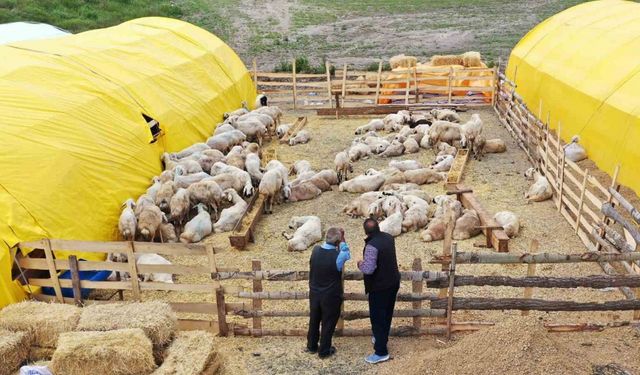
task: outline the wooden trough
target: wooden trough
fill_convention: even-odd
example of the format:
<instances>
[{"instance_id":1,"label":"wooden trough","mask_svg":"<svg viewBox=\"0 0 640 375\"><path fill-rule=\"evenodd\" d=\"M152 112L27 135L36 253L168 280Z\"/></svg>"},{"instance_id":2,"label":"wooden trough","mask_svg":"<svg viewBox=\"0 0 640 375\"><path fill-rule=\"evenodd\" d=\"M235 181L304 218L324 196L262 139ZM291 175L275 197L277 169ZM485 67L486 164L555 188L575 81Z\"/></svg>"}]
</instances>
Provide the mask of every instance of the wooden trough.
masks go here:
<instances>
[{"instance_id":1,"label":"wooden trough","mask_svg":"<svg viewBox=\"0 0 640 375\"><path fill-rule=\"evenodd\" d=\"M262 214L264 206L264 197L261 197L259 194L255 193L250 200L246 210L241 219L237 223L229 237L230 245L238 249L244 249L249 242L254 242L254 228L259 218Z\"/></svg>"},{"instance_id":2,"label":"wooden trough","mask_svg":"<svg viewBox=\"0 0 640 375\"><path fill-rule=\"evenodd\" d=\"M455 158L451 167L447 175L446 185L448 186L458 184L462 177L467 160L468 160L469 150L465 148L466 149L459 149L456 154Z\"/></svg>"},{"instance_id":3,"label":"wooden trough","mask_svg":"<svg viewBox=\"0 0 640 375\"><path fill-rule=\"evenodd\" d=\"M294 135L306 126L307 122L307 117L305 116L300 116L302 117L298 117L296 121L293 125L285 135L280 141L280 143L289 143L289 139L290 139L292 135Z\"/></svg>"},{"instance_id":4,"label":"wooden trough","mask_svg":"<svg viewBox=\"0 0 640 375\"><path fill-rule=\"evenodd\" d=\"M508 252L509 250L508 246L509 238L506 234L503 229L500 228L493 218L493 216L487 211L484 208L476 198L472 190L467 188L461 184L447 184L447 194L455 194L465 208L475 210L478 214L482 227L483 232L486 237L486 243L481 246L492 247L499 252Z\"/></svg>"}]
</instances>

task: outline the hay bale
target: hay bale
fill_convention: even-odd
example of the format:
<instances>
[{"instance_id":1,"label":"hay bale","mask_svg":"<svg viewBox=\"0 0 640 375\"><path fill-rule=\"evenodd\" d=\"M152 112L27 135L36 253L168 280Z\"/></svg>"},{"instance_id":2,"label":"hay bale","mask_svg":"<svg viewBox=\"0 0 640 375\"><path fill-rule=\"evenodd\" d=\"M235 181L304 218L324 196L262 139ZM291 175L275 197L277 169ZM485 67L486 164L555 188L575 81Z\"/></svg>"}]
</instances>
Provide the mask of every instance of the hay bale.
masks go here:
<instances>
[{"instance_id":1,"label":"hay bale","mask_svg":"<svg viewBox=\"0 0 640 375\"><path fill-rule=\"evenodd\" d=\"M102 332L103 331L72 332L61 334L56 351L53 356L50 368L54 374L77 375L110 374L117 375L142 375L149 374L156 368L152 352L152 343L141 328L125 329Z\"/></svg>"},{"instance_id":2,"label":"hay bale","mask_svg":"<svg viewBox=\"0 0 640 375\"><path fill-rule=\"evenodd\" d=\"M434 55L431 59L431 65L434 66L460 65L463 65L463 60L461 55Z\"/></svg>"},{"instance_id":3,"label":"hay bale","mask_svg":"<svg viewBox=\"0 0 640 375\"><path fill-rule=\"evenodd\" d=\"M481 54L478 52L473 51L469 51L462 54L462 62L465 67L481 67L483 66L481 58Z\"/></svg>"},{"instance_id":4,"label":"hay bale","mask_svg":"<svg viewBox=\"0 0 640 375\"><path fill-rule=\"evenodd\" d=\"M1 360L0 371L0 375L12 375L28 357L29 352L30 338L29 334L26 332L14 332L6 330L0 330L0 356Z\"/></svg>"},{"instance_id":5,"label":"hay bale","mask_svg":"<svg viewBox=\"0 0 640 375\"><path fill-rule=\"evenodd\" d=\"M168 343L173 337L177 328L177 318L169 304L161 302L141 302L139 303L124 303L102 304L91 305L83 309L77 328L78 331L105 331L129 328L139 328L143 330L155 346L162 346Z\"/></svg>"},{"instance_id":6,"label":"hay bale","mask_svg":"<svg viewBox=\"0 0 640 375\"><path fill-rule=\"evenodd\" d=\"M409 56L402 54L398 55L396 55L390 58L389 62L391 67L391 69L400 68L408 68L415 67L417 64L417 58L413 56Z\"/></svg>"},{"instance_id":7,"label":"hay bale","mask_svg":"<svg viewBox=\"0 0 640 375\"><path fill-rule=\"evenodd\" d=\"M55 348L60 334L66 332L72 331L76 328L80 315L81 309L72 305L34 301L26 301L5 307L0 313L0 327L12 331L24 331L28 332L32 339L32 345L43 347Z\"/></svg>"},{"instance_id":8,"label":"hay bale","mask_svg":"<svg viewBox=\"0 0 640 375\"><path fill-rule=\"evenodd\" d=\"M214 350L214 346L213 335L204 331L186 331L178 333L172 344L168 348L164 362L152 375L200 375L212 364L215 355Z\"/></svg>"},{"instance_id":9,"label":"hay bale","mask_svg":"<svg viewBox=\"0 0 640 375\"><path fill-rule=\"evenodd\" d=\"M47 361L51 360L52 356L55 351L55 348L43 347L35 346L31 346L29 350L28 361L30 362Z\"/></svg>"}]
</instances>

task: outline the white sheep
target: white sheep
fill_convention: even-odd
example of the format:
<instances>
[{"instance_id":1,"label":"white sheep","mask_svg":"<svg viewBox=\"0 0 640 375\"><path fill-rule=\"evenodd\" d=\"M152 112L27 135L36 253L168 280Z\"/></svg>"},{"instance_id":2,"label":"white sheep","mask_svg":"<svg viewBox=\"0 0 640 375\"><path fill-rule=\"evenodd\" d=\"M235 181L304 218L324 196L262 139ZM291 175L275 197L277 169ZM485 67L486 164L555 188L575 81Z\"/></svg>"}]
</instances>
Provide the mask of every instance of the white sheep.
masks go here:
<instances>
[{"instance_id":1,"label":"white sheep","mask_svg":"<svg viewBox=\"0 0 640 375\"><path fill-rule=\"evenodd\" d=\"M527 179L533 179L534 183L530 186L529 190L525 194L525 198L527 201L527 203L532 202L538 202L550 199L554 195L550 184L546 177L533 168L529 168L524 174Z\"/></svg>"},{"instance_id":2,"label":"white sheep","mask_svg":"<svg viewBox=\"0 0 640 375\"><path fill-rule=\"evenodd\" d=\"M256 108L253 112L259 113L266 114L272 117L275 123L279 125L280 123L281 118L283 114L282 110L277 106L263 106L259 107L256 107Z\"/></svg>"},{"instance_id":3,"label":"white sheep","mask_svg":"<svg viewBox=\"0 0 640 375\"><path fill-rule=\"evenodd\" d=\"M439 172L448 172L453 164L455 158L451 155L443 155L445 156L437 157L436 162L436 164L432 165L432 169Z\"/></svg>"},{"instance_id":4,"label":"white sheep","mask_svg":"<svg viewBox=\"0 0 640 375\"><path fill-rule=\"evenodd\" d=\"M368 123L362 126L358 127L355 131L355 135L359 135L364 134L370 131L374 131L383 130L384 128L384 121L379 119L373 119Z\"/></svg>"},{"instance_id":5,"label":"white sheep","mask_svg":"<svg viewBox=\"0 0 640 375\"><path fill-rule=\"evenodd\" d=\"M203 143L196 143L178 152L170 155L176 159L181 159L189 156L195 153L198 153L204 150L206 150L210 148L207 144Z\"/></svg>"},{"instance_id":6,"label":"white sheep","mask_svg":"<svg viewBox=\"0 0 640 375\"><path fill-rule=\"evenodd\" d=\"M245 169L244 151L242 147L238 145L233 147L225 157L222 162L226 164L237 168L243 170Z\"/></svg>"},{"instance_id":7,"label":"white sheep","mask_svg":"<svg viewBox=\"0 0 640 375\"><path fill-rule=\"evenodd\" d=\"M179 161L177 165L174 168L174 173L184 175L193 174L203 172L202 168L198 162L199 161L187 159L182 159L184 160Z\"/></svg>"},{"instance_id":8,"label":"white sheep","mask_svg":"<svg viewBox=\"0 0 640 375\"><path fill-rule=\"evenodd\" d=\"M223 119L225 119L225 120L231 116L240 116L250 112L248 111L247 107L246 109L247 103L243 101L241 104L242 105L239 109L229 112L227 112L223 113Z\"/></svg>"},{"instance_id":9,"label":"white sheep","mask_svg":"<svg viewBox=\"0 0 640 375\"><path fill-rule=\"evenodd\" d=\"M453 110L449 109L435 109L431 110L431 115L437 120L441 120L459 123L461 120L460 116Z\"/></svg>"},{"instance_id":10,"label":"white sheep","mask_svg":"<svg viewBox=\"0 0 640 375\"><path fill-rule=\"evenodd\" d=\"M295 174L299 177L302 173L309 171L312 171L312 168L310 162L306 160L299 160L295 162L294 162L290 170L289 171L289 175Z\"/></svg>"},{"instance_id":11,"label":"white sheep","mask_svg":"<svg viewBox=\"0 0 640 375\"><path fill-rule=\"evenodd\" d=\"M384 130L389 132L396 131L400 130L404 124L408 123L410 116L405 113L397 113L395 114L390 114L384 117L383 122L384 126Z\"/></svg>"},{"instance_id":12,"label":"white sheep","mask_svg":"<svg viewBox=\"0 0 640 375\"><path fill-rule=\"evenodd\" d=\"M231 124L227 123L222 123L224 124L219 124L215 129L213 134L214 136L217 135L228 132L232 131L235 129Z\"/></svg>"},{"instance_id":13,"label":"white sheep","mask_svg":"<svg viewBox=\"0 0 640 375\"><path fill-rule=\"evenodd\" d=\"M160 225L164 219L166 222L166 217L158 207L154 205L144 206L144 208L139 215L137 224L138 228L138 232L142 235L144 239L152 241L154 240Z\"/></svg>"},{"instance_id":14,"label":"white sheep","mask_svg":"<svg viewBox=\"0 0 640 375\"><path fill-rule=\"evenodd\" d=\"M342 151L337 153L334 159L335 169L337 173L338 177L338 183L343 181L348 180L348 173L353 173L353 164L352 164L348 154L346 151Z\"/></svg>"},{"instance_id":15,"label":"white sheep","mask_svg":"<svg viewBox=\"0 0 640 375\"><path fill-rule=\"evenodd\" d=\"M311 139L311 135L308 131L303 129L298 132L294 137L289 139L289 145L291 146L299 144L304 144L308 143Z\"/></svg>"},{"instance_id":16,"label":"white sheep","mask_svg":"<svg viewBox=\"0 0 640 375\"><path fill-rule=\"evenodd\" d=\"M195 243L212 233L213 229L210 214L206 210L204 204L200 203L197 206L198 214L185 224L183 233L180 236L180 241L184 243Z\"/></svg>"},{"instance_id":17,"label":"white sheep","mask_svg":"<svg viewBox=\"0 0 640 375\"><path fill-rule=\"evenodd\" d=\"M322 224L320 218L316 216L293 216L289 222L289 228L295 230L293 236L283 232L283 236L288 239L288 251L303 251L322 239Z\"/></svg>"},{"instance_id":18,"label":"white sheep","mask_svg":"<svg viewBox=\"0 0 640 375\"><path fill-rule=\"evenodd\" d=\"M388 166L394 168L395 168L403 172L407 171L408 170L413 170L417 169L424 168L422 164L419 162L415 160L393 160L389 162Z\"/></svg>"},{"instance_id":19,"label":"white sheep","mask_svg":"<svg viewBox=\"0 0 640 375\"><path fill-rule=\"evenodd\" d=\"M134 211L135 203L132 199L128 199L123 205L124 208L120 216L118 224L119 233L124 240L134 240L136 232L137 220Z\"/></svg>"},{"instance_id":20,"label":"white sheep","mask_svg":"<svg viewBox=\"0 0 640 375\"><path fill-rule=\"evenodd\" d=\"M174 178L174 188L186 188L190 185L194 183L198 182L206 178L210 178L211 176L205 172L201 172L187 175L183 175L181 171L177 169Z\"/></svg>"},{"instance_id":21,"label":"white sheep","mask_svg":"<svg viewBox=\"0 0 640 375\"><path fill-rule=\"evenodd\" d=\"M160 174L159 179L159 181L163 184L169 181L172 181L174 176L174 172L171 170L165 170Z\"/></svg>"},{"instance_id":22,"label":"white sheep","mask_svg":"<svg viewBox=\"0 0 640 375\"><path fill-rule=\"evenodd\" d=\"M134 213L136 217L139 217L141 212L147 207L149 206L153 206L154 205L154 201L150 196L146 194L141 194L138 198L134 206Z\"/></svg>"},{"instance_id":23,"label":"white sheep","mask_svg":"<svg viewBox=\"0 0 640 375\"><path fill-rule=\"evenodd\" d=\"M280 124L276 129L276 135L278 139L282 139L289 131L291 128L293 124Z\"/></svg>"},{"instance_id":24,"label":"white sheep","mask_svg":"<svg viewBox=\"0 0 640 375\"><path fill-rule=\"evenodd\" d=\"M174 243L178 241L178 236L177 238L176 230L173 224L168 222L162 222L159 227L159 232L161 240L161 242L166 243Z\"/></svg>"},{"instance_id":25,"label":"white sheep","mask_svg":"<svg viewBox=\"0 0 640 375\"><path fill-rule=\"evenodd\" d=\"M313 199L322 194L322 189L317 186L312 180L307 180L300 183L291 186L289 191L286 193L288 201L293 202Z\"/></svg>"},{"instance_id":26,"label":"white sheep","mask_svg":"<svg viewBox=\"0 0 640 375\"><path fill-rule=\"evenodd\" d=\"M383 194L379 192L374 191L368 192L362 194L343 207L343 212L352 217L358 217L367 216L370 204L374 202L383 196Z\"/></svg>"},{"instance_id":27,"label":"white sheep","mask_svg":"<svg viewBox=\"0 0 640 375\"><path fill-rule=\"evenodd\" d=\"M481 224L480 220L476 211L471 209L465 209L462 215L456 220L453 235L453 240L462 240L470 238L476 236L482 232L482 231L479 227Z\"/></svg>"},{"instance_id":28,"label":"white sheep","mask_svg":"<svg viewBox=\"0 0 640 375\"><path fill-rule=\"evenodd\" d=\"M330 169L323 169L315 174L314 177L319 177L325 180L330 186L333 185L338 185L339 182L337 172Z\"/></svg>"},{"instance_id":29,"label":"white sheep","mask_svg":"<svg viewBox=\"0 0 640 375\"><path fill-rule=\"evenodd\" d=\"M222 184L216 179L222 174L228 174L236 178L238 182L243 184L242 192L247 197L252 195L254 190L251 177L248 172L245 171L234 166L227 165L221 162L213 164L212 170L212 174L215 174L214 179L222 188Z\"/></svg>"},{"instance_id":30,"label":"white sheep","mask_svg":"<svg viewBox=\"0 0 640 375\"><path fill-rule=\"evenodd\" d=\"M404 218L402 222L402 231L405 232L416 230L425 227L428 223L428 211L429 205L427 201L413 195L406 194L401 196L404 202L409 207L404 214Z\"/></svg>"},{"instance_id":31,"label":"white sheep","mask_svg":"<svg viewBox=\"0 0 640 375\"><path fill-rule=\"evenodd\" d=\"M246 157L245 164L245 168L251 177L253 184L259 184L263 176L263 174L260 168L261 163L261 159L257 154L253 153L249 153Z\"/></svg>"},{"instance_id":32,"label":"white sheep","mask_svg":"<svg viewBox=\"0 0 640 375\"><path fill-rule=\"evenodd\" d=\"M435 156L443 156L450 155L455 156L457 153L457 148L448 144L448 143L443 142L439 142L436 147L438 154Z\"/></svg>"},{"instance_id":33,"label":"white sheep","mask_svg":"<svg viewBox=\"0 0 640 375\"><path fill-rule=\"evenodd\" d=\"M157 194L162 184L159 177L155 175L152 179L152 185L147 189L146 194L155 200Z\"/></svg>"},{"instance_id":34,"label":"white sheep","mask_svg":"<svg viewBox=\"0 0 640 375\"><path fill-rule=\"evenodd\" d=\"M347 151L348 156L350 161L353 162L357 161L361 159L366 159L371 156L371 148L367 145L362 143L358 143L358 144L351 146Z\"/></svg>"},{"instance_id":35,"label":"white sheep","mask_svg":"<svg viewBox=\"0 0 640 375\"><path fill-rule=\"evenodd\" d=\"M435 121L431 126L428 132L426 137L422 141L424 142L426 138L426 143L432 146L438 144L438 142L445 142L451 144L455 141L460 140L461 136L461 128L459 124L454 123L446 121Z\"/></svg>"},{"instance_id":36,"label":"white sheep","mask_svg":"<svg viewBox=\"0 0 640 375\"><path fill-rule=\"evenodd\" d=\"M395 237L402 233L402 229L403 217L402 213L397 212L389 216L379 224L380 231L387 233Z\"/></svg>"},{"instance_id":37,"label":"white sheep","mask_svg":"<svg viewBox=\"0 0 640 375\"><path fill-rule=\"evenodd\" d=\"M258 187L259 195L264 198L264 213L272 213L274 199L280 196L282 191L284 187L284 183L282 175L278 169L272 169L266 171L263 176Z\"/></svg>"},{"instance_id":38,"label":"white sheep","mask_svg":"<svg viewBox=\"0 0 640 375\"><path fill-rule=\"evenodd\" d=\"M368 208L368 212L369 216L378 219L384 217L388 217L396 213L404 214L407 209L407 207L401 199L394 195L383 195L382 197L370 204Z\"/></svg>"},{"instance_id":39,"label":"white sheep","mask_svg":"<svg viewBox=\"0 0 640 375\"><path fill-rule=\"evenodd\" d=\"M494 219L503 229L509 238L513 238L517 236L520 228L520 224L518 216L514 213L510 211L500 211L494 215Z\"/></svg>"},{"instance_id":40,"label":"white sheep","mask_svg":"<svg viewBox=\"0 0 640 375\"><path fill-rule=\"evenodd\" d=\"M231 207L226 208L220 213L220 217L213 226L214 232L218 233L223 232L231 231L240 219L247 208L247 204L238 194L234 189L225 189L224 194L225 198L233 204Z\"/></svg>"},{"instance_id":41,"label":"white sheep","mask_svg":"<svg viewBox=\"0 0 640 375\"><path fill-rule=\"evenodd\" d=\"M159 255L154 253L146 253L142 254L136 254L136 265L171 265L171 262ZM143 282L157 282L168 283L173 284L173 275L170 273L142 273L140 276Z\"/></svg>"},{"instance_id":42,"label":"white sheep","mask_svg":"<svg viewBox=\"0 0 640 375\"><path fill-rule=\"evenodd\" d=\"M264 106L267 106L268 100L267 96L264 94L258 94L256 97L254 105L254 108L258 109Z\"/></svg>"},{"instance_id":43,"label":"white sheep","mask_svg":"<svg viewBox=\"0 0 640 375\"><path fill-rule=\"evenodd\" d=\"M422 169L409 170L405 171L404 174L406 182L418 184L418 185L429 184L441 181L445 179L446 173L436 171L432 169L428 168L420 168Z\"/></svg>"},{"instance_id":44,"label":"white sheep","mask_svg":"<svg viewBox=\"0 0 640 375\"><path fill-rule=\"evenodd\" d=\"M360 175L350 180L342 182L339 186L339 191L344 191L356 193L360 193L377 190L383 185L385 181L385 177L381 174L377 174L373 175Z\"/></svg>"},{"instance_id":45,"label":"white sheep","mask_svg":"<svg viewBox=\"0 0 640 375\"><path fill-rule=\"evenodd\" d=\"M403 154L405 150L405 149L404 145L396 140L394 140L386 149L385 151L379 154L379 156L384 157L390 157L399 156Z\"/></svg>"},{"instance_id":46,"label":"white sheep","mask_svg":"<svg viewBox=\"0 0 640 375\"><path fill-rule=\"evenodd\" d=\"M169 181L162 184L159 191L156 195L155 201L154 203L164 212L169 213L170 211L169 205L171 198L175 192L175 185L173 181Z\"/></svg>"},{"instance_id":47,"label":"white sheep","mask_svg":"<svg viewBox=\"0 0 640 375\"><path fill-rule=\"evenodd\" d=\"M198 204L203 204L207 207L214 213L214 217L217 217L218 209L221 203L223 192L219 185L214 180L204 180L193 184L188 187L187 190L192 207Z\"/></svg>"},{"instance_id":48,"label":"white sheep","mask_svg":"<svg viewBox=\"0 0 640 375\"><path fill-rule=\"evenodd\" d=\"M245 134L246 138L255 140L260 145L262 145L262 141L267 133L267 126L254 116L250 118L246 118L242 120L239 120L233 124L236 128L238 130ZM228 134L227 132L222 134Z\"/></svg>"},{"instance_id":49,"label":"white sheep","mask_svg":"<svg viewBox=\"0 0 640 375\"><path fill-rule=\"evenodd\" d=\"M418 152L420 148L419 144L414 137L408 137L403 143L404 149L404 153L410 154L411 153L416 153Z\"/></svg>"},{"instance_id":50,"label":"white sheep","mask_svg":"<svg viewBox=\"0 0 640 375\"><path fill-rule=\"evenodd\" d=\"M234 130L213 136L207 139L206 143L211 149L215 149L220 151L224 153L229 151L231 147L241 144L242 142L246 140L246 136L241 130L234 129Z\"/></svg>"},{"instance_id":51,"label":"white sheep","mask_svg":"<svg viewBox=\"0 0 640 375\"><path fill-rule=\"evenodd\" d=\"M473 149L475 138L481 134L483 129L483 124L478 114L473 114L470 119L470 120L460 126L460 134L461 136L460 141L461 147L468 147L470 152L473 153Z\"/></svg>"},{"instance_id":52,"label":"white sheep","mask_svg":"<svg viewBox=\"0 0 640 375\"><path fill-rule=\"evenodd\" d=\"M573 162L578 162L587 158L587 154L585 149L578 143L580 138L578 135L574 135L571 140L571 142L563 147L564 149L565 158Z\"/></svg>"}]
</instances>

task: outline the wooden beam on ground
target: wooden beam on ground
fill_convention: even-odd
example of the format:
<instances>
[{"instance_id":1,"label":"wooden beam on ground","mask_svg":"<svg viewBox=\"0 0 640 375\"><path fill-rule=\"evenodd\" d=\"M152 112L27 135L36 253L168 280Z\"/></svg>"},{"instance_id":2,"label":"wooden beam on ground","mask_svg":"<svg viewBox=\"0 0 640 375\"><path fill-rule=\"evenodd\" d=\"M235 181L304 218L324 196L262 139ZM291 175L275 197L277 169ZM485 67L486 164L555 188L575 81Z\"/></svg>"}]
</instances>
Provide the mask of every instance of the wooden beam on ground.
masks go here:
<instances>
[{"instance_id":1,"label":"wooden beam on ground","mask_svg":"<svg viewBox=\"0 0 640 375\"><path fill-rule=\"evenodd\" d=\"M458 149L452 165L448 173L446 182L447 186L452 185L456 185L461 181L464 170L468 159L469 151L468 149Z\"/></svg>"},{"instance_id":2,"label":"wooden beam on ground","mask_svg":"<svg viewBox=\"0 0 640 375\"><path fill-rule=\"evenodd\" d=\"M453 299L453 303L452 310L525 310L548 311L623 311L636 310L640 309L640 300L622 300L599 302L586 302L564 301L532 299L516 298L464 298L458 297ZM435 309L442 309L446 308L448 302L446 298L442 298L431 301L431 307Z\"/></svg>"},{"instance_id":3,"label":"wooden beam on ground","mask_svg":"<svg viewBox=\"0 0 640 375\"><path fill-rule=\"evenodd\" d=\"M264 196L260 196L259 194L254 194L251 198L246 209L241 218L236 224L228 238L231 245L239 250L243 250L249 242L254 242L254 230L255 226L263 212L265 203Z\"/></svg>"},{"instance_id":4,"label":"wooden beam on ground","mask_svg":"<svg viewBox=\"0 0 640 375\"><path fill-rule=\"evenodd\" d=\"M621 254L617 253L588 252L577 254L541 253L529 254L530 253L518 254L485 253L469 252L459 252L456 258L457 264L517 264L540 263L569 263L592 262L604 262L631 261L640 260L640 252L626 253ZM445 257L436 255L429 262L435 264L450 263L450 257Z\"/></svg>"},{"instance_id":5,"label":"wooden beam on ground","mask_svg":"<svg viewBox=\"0 0 640 375\"><path fill-rule=\"evenodd\" d=\"M490 213L484 209L484 208L472 192L466 192L458 195L460 201L465 208L475 210L478 214L481 224L486 228L482 230L487 238L487 243L491 242L492 247L499 252L508 252L509 250L508 246L509 238L504 231L499 229L497 230L490 229L487 227L495 227L497 224ZM456 185L447 185L447 190L458 191L469 190L461 184Z\"/></svg>"}]
</instances>

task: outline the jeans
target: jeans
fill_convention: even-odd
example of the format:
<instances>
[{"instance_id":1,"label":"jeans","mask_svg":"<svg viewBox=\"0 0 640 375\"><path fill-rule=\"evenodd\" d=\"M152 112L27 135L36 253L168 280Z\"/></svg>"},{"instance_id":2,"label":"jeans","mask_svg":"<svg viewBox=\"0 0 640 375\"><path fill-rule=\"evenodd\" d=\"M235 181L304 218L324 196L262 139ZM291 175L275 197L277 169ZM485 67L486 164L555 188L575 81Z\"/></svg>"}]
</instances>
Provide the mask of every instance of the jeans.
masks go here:
<instances>
[{"instance_id":1,"label":"jeans","mask_svg":"<svg viewBox=\"0 0 640 375\"><path fill-rule=\"evenodd\" d=\"M307 338L307 348L313 351L317 350L319 355L323 356L329 354L331 346L332 340L336 325L340 316L341 305L343 300L341 293L316 293L310 292L310 313L309 326ZM318 340L320 343L318 347Z\"/></svg>"},{"instance_id":2,"label":"jeans","mask_svg":"<svg viewBox=\"0 0 640 375\"><path fill-rule=\"evenodd\" d=\"M376 355L383 356L389 355L387 345L393 314L396 298L399 289L399 285L385 290L370 292L368 296L370 317L372 329L375 340L374 349Z\"/></svg>"}]
</instances>

